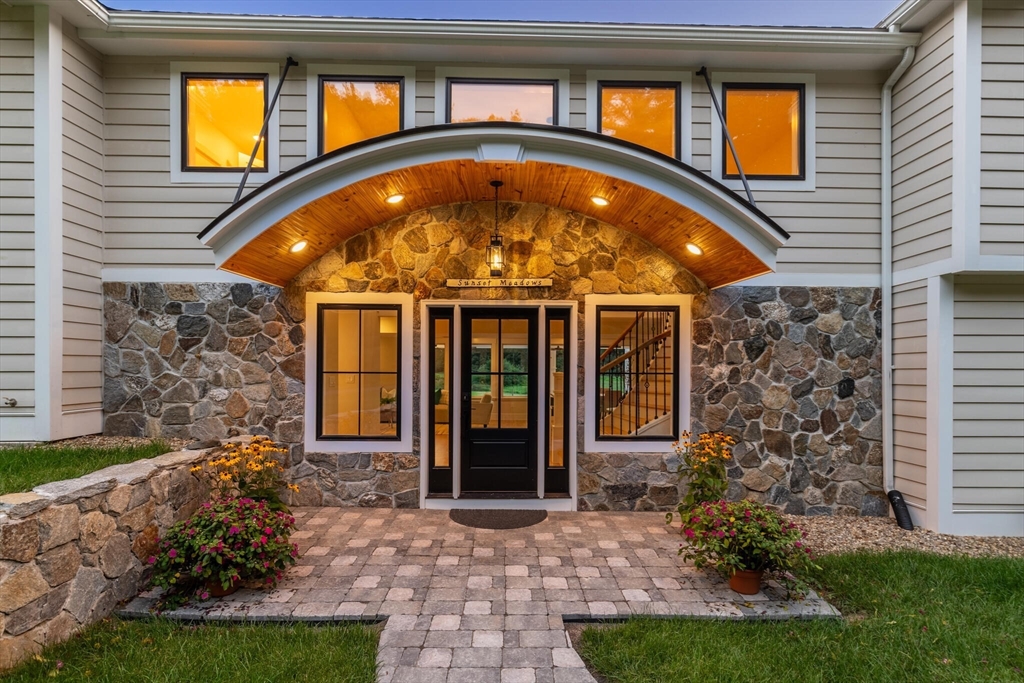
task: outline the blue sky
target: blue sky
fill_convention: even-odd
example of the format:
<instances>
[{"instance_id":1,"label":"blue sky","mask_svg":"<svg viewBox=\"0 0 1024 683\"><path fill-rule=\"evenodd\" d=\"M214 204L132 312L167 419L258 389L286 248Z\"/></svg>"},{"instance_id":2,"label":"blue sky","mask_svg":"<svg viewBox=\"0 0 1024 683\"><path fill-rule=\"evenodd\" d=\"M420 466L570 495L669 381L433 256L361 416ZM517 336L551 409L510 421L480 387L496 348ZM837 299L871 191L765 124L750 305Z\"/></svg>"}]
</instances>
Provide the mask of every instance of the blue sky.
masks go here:
<instances>
[{"instance_id":1,"label":"blue sky","mask_svg":"<svg viewBox=\"0 0 1024 683\"><path fill-rule=\"evenodd\" d=\"M872 27L898 4L898 0L103 0L114 9L252 14L437 19L481 19L618 22L674 24L825 26Z\"/></svg>"}]
</instances>

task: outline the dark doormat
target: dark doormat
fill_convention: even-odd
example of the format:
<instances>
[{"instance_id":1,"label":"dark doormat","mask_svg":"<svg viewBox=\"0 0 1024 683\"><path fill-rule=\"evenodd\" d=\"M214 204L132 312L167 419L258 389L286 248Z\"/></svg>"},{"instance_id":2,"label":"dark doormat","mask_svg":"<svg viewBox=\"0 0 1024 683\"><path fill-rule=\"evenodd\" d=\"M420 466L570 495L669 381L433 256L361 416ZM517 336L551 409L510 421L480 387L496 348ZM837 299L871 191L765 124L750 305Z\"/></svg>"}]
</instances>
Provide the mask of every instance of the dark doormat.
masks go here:
<instances>
[{"instance_id":1,"label":"dark doormat","mask_svg":"<svg viewBox=\"0 0 1024 683\"><path fill-rule=\"evenodd\" d=\"M541 522L547 518L547 512L543 510L484 510L454 509L450 512L450 519L458 524L475 528L501 530L522 528L532 526Z\"/></svg>"}]
</instances>

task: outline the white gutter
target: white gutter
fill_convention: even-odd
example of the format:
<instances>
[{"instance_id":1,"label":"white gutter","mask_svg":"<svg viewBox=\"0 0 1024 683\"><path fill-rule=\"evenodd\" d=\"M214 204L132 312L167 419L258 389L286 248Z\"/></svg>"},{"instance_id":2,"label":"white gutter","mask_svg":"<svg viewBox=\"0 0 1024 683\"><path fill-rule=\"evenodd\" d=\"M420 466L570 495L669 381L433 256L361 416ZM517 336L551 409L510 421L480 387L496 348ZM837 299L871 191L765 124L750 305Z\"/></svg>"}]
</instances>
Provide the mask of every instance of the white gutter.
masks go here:
<instances>
[{"instance_id":1,"label":"white gutter","mask_svg":"<svg viewBox=\"0 0 1024 683\"><path fill-rule=\"evenodd\" d=\"M919 35L869 29L845 29L790 27L720 27L671 25L509 21L379 19L352 18L206 14L123 11L106 8L94 0L76 0L105 25L101 29L88 29L90 38L102 35L185 37L199 38L205 36L259 38L301 37L324 36L371 39L377 42L436 42L440 44L499 40L511 43L577 43L659 45L676 49L682 44L704 47L714 46L780 51L784 50L824 48L837 51L864 52L892 52L918 43Z\"/></svg>"},{"instance_id":2,"label":"white gutter","mask_svg":"<svg viewBox=\"0 0 1024 683\"><path fill-rule=\"evenodd\" d=\"M906 47L900 62L883 85L881 111L881 237L882 263L881 284L882 314L883 434L883 464L884 484L886 493L894 488L894 456L893 373L892 268L892 224L893 220L892 205L892 89L912 63L915 55L915 47Z\"/></svg>"}]
</instances>

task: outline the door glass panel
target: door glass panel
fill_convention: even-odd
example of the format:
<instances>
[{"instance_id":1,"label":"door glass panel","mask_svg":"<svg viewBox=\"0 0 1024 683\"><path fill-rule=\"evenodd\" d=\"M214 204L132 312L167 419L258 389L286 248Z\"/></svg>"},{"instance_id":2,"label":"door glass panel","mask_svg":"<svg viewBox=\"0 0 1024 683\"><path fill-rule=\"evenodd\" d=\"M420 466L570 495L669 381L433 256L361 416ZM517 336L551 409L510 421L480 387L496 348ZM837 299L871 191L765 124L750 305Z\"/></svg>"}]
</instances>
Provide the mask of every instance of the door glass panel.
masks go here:
<instances>
[{"instance_id":1,"label":"door glass panel","mask_svg":"<svg viewBox=\"0 0 1024 683\"><path fill-rule=\"evenodd\" d=\"M501 384L500 427L504 428L523 429L527 427L527 412L529 385L529 321L525 319L502 319L500 341L502 347L501 362L502 379Z\"/></svg>"},{"instance_id":2,"label":"door glass panel","mask_svg":"<svg viewBox=\"0 0 1024 683\"><path fill-rule=\"evenodd\" d=\"M450 467L450 453L451 393L450 389L451 375L448 360L451 346L450 333L450 320L446 318L434 319L433 378L434 437L434 467Z\"/></svg>"},{"instance_id":3,"label":"door glass panel","mask_svg":"<svg viewBox=\"0 0 1024 683\"><path fill-rule=\"evenodd\" d=\"M548 385L549 389L548 404L548 467L561 467L565 466L564 447L566 384L567 380L565 363L566 345L566 325L563 319L548 320L550 346L548 350Z\"/></svg>"}]
</instances>

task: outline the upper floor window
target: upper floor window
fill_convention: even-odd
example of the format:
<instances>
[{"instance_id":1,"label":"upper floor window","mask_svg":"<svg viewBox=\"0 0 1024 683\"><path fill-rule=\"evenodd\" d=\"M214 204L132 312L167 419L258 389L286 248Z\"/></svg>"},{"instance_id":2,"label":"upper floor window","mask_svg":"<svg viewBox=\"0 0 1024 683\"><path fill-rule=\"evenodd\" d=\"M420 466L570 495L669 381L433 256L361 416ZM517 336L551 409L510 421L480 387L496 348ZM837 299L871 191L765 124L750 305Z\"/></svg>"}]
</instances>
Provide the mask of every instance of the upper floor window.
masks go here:
<instances>
[{"instance_id":1,"label":"upper floor window","mask_svg":"<svg viewBox=\"0 0 1024 683\"><path fill-rule=\"evenodd\" d=\"M245 168L260 135L267 108L268 75L264 74L238 74L182 73L183 126L181 166L184 171L235 171ZM267 171L266 151L269 141L269 130L257 150L252 166L254 173Z\"/></svg>"},{"instance_id":2,"label":"upper floor window","mask_svg":"<svg viewBox=\"0 0 1024 683\"><path fill-rule=\"evenodd\" d=\"M506 121L545 124L555 124L558 119L558 84L555 80L494 79L451 78L447 80L448 98L447 123L486 121Z\"/></svg>"},{"instance_id":3,"label":"upper floor window","mask_svg":"<svg viewBox=\"0 0 1024 683\"><path fill-rule=\"evenodd\" d=\"M680 88L678 83L657 82L645 83L599 81L598 86L598 100L600 125L602 134L632 142L673 157L678 157L680 153L680 133L679 126Z\"/></svg>"},{"instance_id":4,"label":"upper floor window","mask_svg":"<svg viewBox=\"0 0 1024 683\"><path fill-rule=\"evenodd\" d=\"M319 139L319 153L325 153L370 138L398 131L404 128L403 111L403 77L341 76L320 76L319 83L320 114Z\"/></svg>"},{"instance_id":5,"label":"upper floor window","mask_svg":"<svg viewBox=\"0 0 1024 683\"><path fill-rule=\"evenodd\" d=\"M723 112L745 175L753 179L803 179L805 175L804 97L805 88L802 84L744 83L722 83ZM732 151L722 147L723 173L724 178L740 178ZM722 144L727 144L723 137Z\"/></svg>"}]
</instances>

